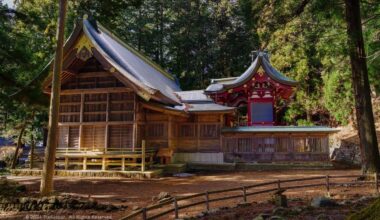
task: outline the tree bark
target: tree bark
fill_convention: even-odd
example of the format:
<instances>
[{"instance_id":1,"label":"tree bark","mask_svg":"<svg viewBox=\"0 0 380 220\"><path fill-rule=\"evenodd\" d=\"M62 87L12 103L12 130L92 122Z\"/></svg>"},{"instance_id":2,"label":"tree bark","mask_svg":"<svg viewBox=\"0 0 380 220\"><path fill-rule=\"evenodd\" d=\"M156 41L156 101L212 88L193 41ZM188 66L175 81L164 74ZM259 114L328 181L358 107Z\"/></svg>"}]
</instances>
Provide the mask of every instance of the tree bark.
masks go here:
<instances>
[{"instance_id":1,"label":"tree bark","mask_svg":"<svg viewBox=\"0 0 380 220\"><path fill-rule=\"evenodd\" d=\"M11 169L15 169L17 164L19 151L20 148L22 143L22 137L24 133L26 126L26 121L25 121L20 130L20 132L18 138L16 149L15 148L15 153L12 160Z\"/></svg>"},{"instance_id":2,"label":"tree bark","mask_svg":"<svg viewBox=\"0 0 380 220\"><path fill-rule=\"evenodd\" d=\"M356 111L356 117L360 142L362 162L362 169L363 173L371 173L380 171L380 159L377 139L371 100L367 66L361 22L360 4L360 0L345 0L348 41L348 45L352 71L352 82L354 91Z\"/></svg>"},{"instance_id":3,"label":"tree bark","mask_svg":"<svg viewBox=\"0 0 380 220\"><path fill-rule=\"evenodd\" d=\"M65 22L67 6L67 0L60 0L59 5L59 13L57 31L57 44L55 57L54 62L53 76L52 89L51 99L49 113L49 122L48 127L49 131L48 135L47 146L45 152L45 158L43 168L40 190L41 195L46 195L50 194L53 190L53 178L55 165L55 161L56 149L58 142L58 122L60 99L60 88L61 84L60 79L60 75L62 71L63 53L64 36Z\"/></svg>"},{"instance_id":4,"label":"tree bark","mask_svg":"<svg viewBox=\"0 0 380 220\"><path fill-rule=\"evenodd\" d=\"M34 158L35 147L36 145L33 133L32 132L30 139L31 137L31 142L30 157L30 169L33 169L34 165L34 160L35 156Z\"/></svg>"}]
</instances>

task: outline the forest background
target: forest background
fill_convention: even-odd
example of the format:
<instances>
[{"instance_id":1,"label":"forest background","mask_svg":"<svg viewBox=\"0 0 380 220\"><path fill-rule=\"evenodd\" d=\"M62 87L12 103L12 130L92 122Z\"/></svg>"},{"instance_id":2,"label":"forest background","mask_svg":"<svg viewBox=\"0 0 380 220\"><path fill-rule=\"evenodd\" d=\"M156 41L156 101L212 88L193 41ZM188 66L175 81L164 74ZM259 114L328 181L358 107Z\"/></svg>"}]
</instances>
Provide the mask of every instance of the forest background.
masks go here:
<instances>
[{"instance_id":1,"label":"forest background","mask_svg":"<svg viewBox=\"0 0 380 220\"><path fill-rule=\"evenodd\" d=\"M210 83L210 79L241 75L251 62L252 50L268 49L272 64L285 75L300 82L295 96L286 109L284 120L291 125L328 125L332 126L345 125L354 120L354 100L351 83L350 61L347 45L347 25L344 18L344 1L317 0L144 0L122 1L118 0L75 0L69 1L66 37L71 33L76 20L88 14L96 19L104 26L116 33L120 38L145 54L178 78L183 90L204 89ZM58 5L55 0L15 0L12 9L0 1L0 136L17 138L24 127L24 142L40 140L47 122L48 97L42 93L40 84L48 73L44 69L53 56L54 51ZM361 6L364 37L370 81L373 97L380 93L380 0L361 0Z\"/></svg>"}]
</instances>

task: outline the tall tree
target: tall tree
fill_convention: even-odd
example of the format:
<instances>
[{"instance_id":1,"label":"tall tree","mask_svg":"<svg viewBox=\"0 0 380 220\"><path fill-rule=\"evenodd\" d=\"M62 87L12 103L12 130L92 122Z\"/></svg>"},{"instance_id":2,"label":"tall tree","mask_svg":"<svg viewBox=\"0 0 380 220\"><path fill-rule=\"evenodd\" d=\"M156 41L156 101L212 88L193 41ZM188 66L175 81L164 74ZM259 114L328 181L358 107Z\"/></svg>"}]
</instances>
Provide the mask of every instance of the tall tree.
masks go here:
<instances>
[{"instance_id":1,"label":"tall tree","mask_svg":"<svg viewBox=\"0 0 380 220\"><path fill-rule=\"evenodd\" d=\"M48 129L49 129L47 145L45 152L45 158L43 168L40 190L41 195L45 195L50 194L53 190L53 178L54 174L55 164L56 149L58 141L58 126L60 98L60 88L61 84L60 79L60 75L62 71L63 55L64 34L67 5L67 0L60 0L59 5L59 13L57 31L57 44L54 62L53 77L52 86L52 90L49 114L49 120Z\"/></svg>"},{"instance_id":2,"label":"tall tree","mask_svg":"<svg viewBox=\"0 0 380 220\"><path fill-rule=\"evenodd\" d=\"M371 100L370 89L364 44L361 19L360 4L360 0L345 0L348 41L349 55L350 55L352 74L352 80L354 91L356 111L356 116L360 141L362 164L362 172L367 173L380 172L380 159L377 139Z\"/></svg>"}]
</instances>

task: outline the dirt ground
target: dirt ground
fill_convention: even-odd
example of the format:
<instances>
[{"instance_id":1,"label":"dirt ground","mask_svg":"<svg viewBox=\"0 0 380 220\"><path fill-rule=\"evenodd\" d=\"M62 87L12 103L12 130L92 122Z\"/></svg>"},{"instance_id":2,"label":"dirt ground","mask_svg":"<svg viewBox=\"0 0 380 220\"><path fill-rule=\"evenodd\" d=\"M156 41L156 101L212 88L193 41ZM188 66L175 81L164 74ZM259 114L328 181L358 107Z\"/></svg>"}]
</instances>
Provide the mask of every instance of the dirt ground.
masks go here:
<instances>
[{"instance_id":1,"label":"dirt ground","mask_svg":"<svg viewBox=\"0 0 380 220\"><path fill-rule=\"evenodd\" d=\"M197 173L191 177L164 177L156 179L144 180L134 180L118 178L107 179L91 178L55 177L55 188L58 194L68 194L86 198L90 197L95 199L100 202L108 202L117 205L124 205L129 207L125 211L105 212L101 213L93 211L82 211L78 210L74 212L62 211L48 212L0 213L0 219L49 219L49 217L59 219L56 215L67 215L65 218L78 219L117 219L130 213L134 207L142 207L153 204L152 197L156 196L161 192L167 192L174 196L183 196L210 190L224 189L281 179L281 180L288 179L309 177L323 175L341 175L360 174L359 170L286 170L281 171L257 171L235 172L203 173ZM352 195L368 195L373 194L374 190L373 186L354 186L352 187L343 186L330 188L332 195L343 198ZM325 187L318 187L304 189L287 191L285 194L290 198L299 198L310 199L318 195L323 195L325 192ZM7 177L26 185L28 190L32 194L38 194L40 179L37 177ZM191 216L205 210L205 206L199 206L191 209L181 210L180 217ZM264 195L256 195L249 198L249 202L260 202L270 200L270 194ZM227 200L227 201L212 203L211 208L223 206L234 206L239 200ZM343 183L354 179L342 179ZM96 218L90 218L87 216L96 216ZM317 183L317 181L307 183ZM68 215L77 215L73 217Z\"/></svg>"}]
</instances>

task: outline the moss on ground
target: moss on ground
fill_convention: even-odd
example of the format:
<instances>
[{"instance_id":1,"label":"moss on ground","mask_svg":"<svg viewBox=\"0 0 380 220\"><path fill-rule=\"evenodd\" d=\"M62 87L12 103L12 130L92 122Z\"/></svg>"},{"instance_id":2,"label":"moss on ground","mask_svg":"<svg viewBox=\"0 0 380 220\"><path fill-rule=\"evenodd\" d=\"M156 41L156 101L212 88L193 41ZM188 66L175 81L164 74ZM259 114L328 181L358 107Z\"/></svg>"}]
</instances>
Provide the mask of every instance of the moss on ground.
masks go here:
<instances>
[{"instance_id":1,"label":"moss on ground","mask_svg":"<svg viewBox=\"0 0 380 220\"><path fill-rule=\"evenodd\" d=\"M349 216L347 219L350 220L379 220L380 218L380 198L378 198L371 204L357 213L354 214Z\"/></svg>"}]
</instances>

